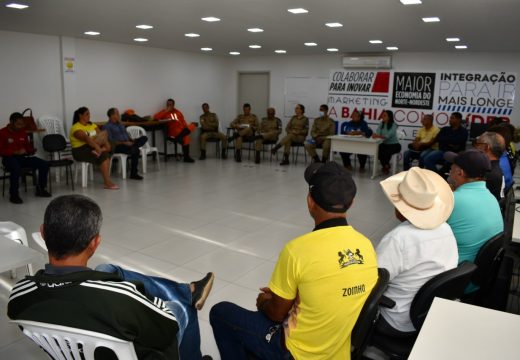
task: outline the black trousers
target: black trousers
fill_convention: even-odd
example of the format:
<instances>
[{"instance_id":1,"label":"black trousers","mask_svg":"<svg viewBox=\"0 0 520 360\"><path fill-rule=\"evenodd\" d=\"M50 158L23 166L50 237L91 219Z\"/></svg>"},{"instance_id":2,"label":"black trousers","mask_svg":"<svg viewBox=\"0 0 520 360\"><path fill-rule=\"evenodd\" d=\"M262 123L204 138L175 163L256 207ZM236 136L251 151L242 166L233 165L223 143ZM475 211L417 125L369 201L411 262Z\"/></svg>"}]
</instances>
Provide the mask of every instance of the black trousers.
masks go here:
<instances>
[{"instance_id":1,"label":"black trousers","mask_svg":"<svg viewBox=\"0 0 520 360\"><path fill-rule=\"evenodd\" d=\"M389 165L392 155L400 152L401 150L401 144L385 144L383 143L379 145L378 158L382 166Z\"/></svg>"},{"instance_id":2,"label":"black trousers","mask_svg":"<svg viewBox=\"0 0 520 360\"><path fill-rule=\"evenodd\" d=\"M3 165L5 166L6 170L10 172L10 195L13 196L18 195L19 187L19 179L22 172L22 168L30 168L38 170L38 187L42 190L46 188L49 168L49 163L46 161L37 157L33 156L13 155L15 156L9 156L3 157Z\"/></svg>"},{"instance_id":3,"label":"black trousers","mask_svg":"<svg viewBox=\"0 0 520 360\"><path fill-rule=\"evenodd\" d=\"M138 171L139 150L148 140L146 136L143 136L133 140L135 141L132 146L124 145L116 145L114 149L114 153L118 153L129 154L131 161L131 175L136 175Z\"/></svg>"},{"instance_id":4,"label":"black trousers","mask_svg":"<svg viewBox=\"0 0 520 360\"><path fill-rule=\"evenodd\" d=\"M350 157L351 153L340 153L343 163L344 167L351 166L351 162ZM358 160L359 160L360 168L364 168L367 160L367 155L365 155L357 154Z\"/></svg>"}]
</instances>

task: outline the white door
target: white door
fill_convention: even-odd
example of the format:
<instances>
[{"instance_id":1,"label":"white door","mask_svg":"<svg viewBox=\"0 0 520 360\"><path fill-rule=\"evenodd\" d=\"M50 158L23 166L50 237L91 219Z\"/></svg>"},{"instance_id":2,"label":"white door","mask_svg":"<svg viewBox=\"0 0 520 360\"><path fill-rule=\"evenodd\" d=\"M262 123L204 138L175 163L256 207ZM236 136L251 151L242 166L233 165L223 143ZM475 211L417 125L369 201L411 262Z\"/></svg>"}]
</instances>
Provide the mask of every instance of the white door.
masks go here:
<instances>
[{"instance_id":1,"label":"white door","mask_svg":"<svg viewBox=\"0 0 520 360\"><path fill-rule=\"evenodd\" d=\"M254 73L239 73L238 96L238 105L237 114L241 114L243 105L245 103L251 104L251 113L257 115L259 121L264 117L266 117L266 111L269 104L269 90L270 74L267 72L256 72Z\"/></svg>"}]
</instances>

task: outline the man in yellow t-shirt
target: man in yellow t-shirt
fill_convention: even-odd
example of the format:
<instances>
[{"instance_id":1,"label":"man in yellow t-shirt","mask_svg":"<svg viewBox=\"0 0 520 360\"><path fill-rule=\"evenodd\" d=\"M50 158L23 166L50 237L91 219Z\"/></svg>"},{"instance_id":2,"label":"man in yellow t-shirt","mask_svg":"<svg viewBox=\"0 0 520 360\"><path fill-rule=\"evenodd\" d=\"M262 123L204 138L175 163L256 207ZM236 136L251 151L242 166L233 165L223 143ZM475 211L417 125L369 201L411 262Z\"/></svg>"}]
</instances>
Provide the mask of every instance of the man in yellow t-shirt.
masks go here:
<instances>
[{"instance_id":1,"label":"man in yellow t-shirt","mask_svg":"<svg viewBox=\"0 0 520 360\"><path fill-rule=\"evenodd\" d=\"M420 128L413 142L408 145L409 150L405 151L403 155L403 167L404 171L409 170L412 159L419 159L419 166L424 168L423 161L424 157L433 150L438 150L438 143L436 139L440 129L433 125L433 115L427 114L421 120L422 128Z\"/></svg>"},{"instance_id":2,"label":"man in yellow t-shirt","mask_svg":"<svg viewBox=\"0 0 520 360\"><path fill-rule=\"evenodd\" d=\"M315 222L314 230L287 243L280 254L268 287L262 288L256 303L258 311L249 311L229 302L222 302L211 308L210 321L222 360L233 359L247 359L249 353L260 359L313 359L341 360L350 359L350 339L352 331L363 305L375 284L378 278L376 255L371 243L367 238L347 224L346 213L352 203L356 193L356 186L349 173L341 165L331 162L326 164L314 163L305 170L305 178L310 187L307 197L308 210Z\"/></svg>"}]
</instances>

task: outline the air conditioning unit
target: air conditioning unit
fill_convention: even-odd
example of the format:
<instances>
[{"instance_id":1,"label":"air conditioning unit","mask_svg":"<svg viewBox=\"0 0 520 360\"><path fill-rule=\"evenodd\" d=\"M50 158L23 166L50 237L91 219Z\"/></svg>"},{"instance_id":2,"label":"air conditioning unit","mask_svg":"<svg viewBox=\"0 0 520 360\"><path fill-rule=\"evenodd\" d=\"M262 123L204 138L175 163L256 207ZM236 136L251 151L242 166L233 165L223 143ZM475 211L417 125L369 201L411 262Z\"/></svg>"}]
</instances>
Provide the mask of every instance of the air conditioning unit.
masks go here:
<instances>
[{"instance_id":1,"label":"air conditioning unit","mask_svg":"<svg viewBox=\"0 0 520 360\"><path fill-rule=\"evenodd\" d=\"M392 60L391 56L345 56L342 61L342 65L344 68L365 69L391 69L392 65Z\"/></svg>"}]
</instances>

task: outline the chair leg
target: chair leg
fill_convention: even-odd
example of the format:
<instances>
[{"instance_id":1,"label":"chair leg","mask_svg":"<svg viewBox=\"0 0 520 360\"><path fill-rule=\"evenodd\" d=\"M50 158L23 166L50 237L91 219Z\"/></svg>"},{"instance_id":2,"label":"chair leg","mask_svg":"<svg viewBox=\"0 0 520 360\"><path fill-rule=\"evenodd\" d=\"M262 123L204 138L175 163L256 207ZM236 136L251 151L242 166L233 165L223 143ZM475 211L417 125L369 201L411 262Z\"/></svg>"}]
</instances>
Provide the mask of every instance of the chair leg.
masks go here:
<instances>
[{"instance_id":1,"label":"chair leg","mask_svg":"<svg viewBox=\"0 0 520 360\"><path fill-rule=\"evenodd\" d=\"M126 179L127 162L128 158L126 157L121 157L121 161L120 167L121 165L122 178L125 179Z\"/></svg>"},{"instance_id":2,"label":"chair leg","mask_svg":"<svg viewBox=\"0 0 520 360\"><path fill-rule=\"evenodd\" d=\"M148 155L145 149L141 148L140 147L140 152L142 164L142 170L143 174L146 174L147 170L147 155Z\"/></svg>"},{"instance_id":3,"label":"chair leg","mask_svg":"<svg viewBox=\"0 0 520 360\"><path fill-rule=\"evenodd\" d=\"M397 154L393 154L392 157L391 161L392 163L391 168L392 166L392 174L396 175L398 161L399 153L395 153Z\"/></svg>"},{"instance_id":4,"label":"chair leg","mask_svg":"<svg viewBox=\"0 0 520 360\"><path fill-rule=\"evenodd\" d=\"M52 192L52 178L51 169L53 168L50 168L48 174L49 191L51 194ZM55 169L58 170L59 170L59 168Z\"/></svg>"},{"instance_id":5,"label":"chair leg","mask_svg":"<svg viewBox=\"0 0 520 360\"><path fill-rule=\"evenodd\" d=\"M68 177L70 174L70 178L72 191L75 191L74 186L74 181L72 173L72 169L71 165L67 165L65 169L66 173L66 178L68 182ZM68 186L68 183L67 184Z\"/></svg>"},{"instance_id":6,"label":"chair leg","mask_svg":"<svg viewBox=\"0 0 520 360\"><path fill-rule=\"evenodd\" d=\"M82 179L82 187L85 188L87 187L88 177L88 166L89 164L85 162L80 163L82 167L81 171Z\"/></svg>"},{"instance_id":7,"label":"chair leg","mask_svg":"<svg viewBox=\"0 0 520 360\"><path fill-rule=\"evenodd\" d=\"M157 152L155 158L157 166L157 170L160 170L160 166L159 155Z\"/></svg>"}]
</instances>

